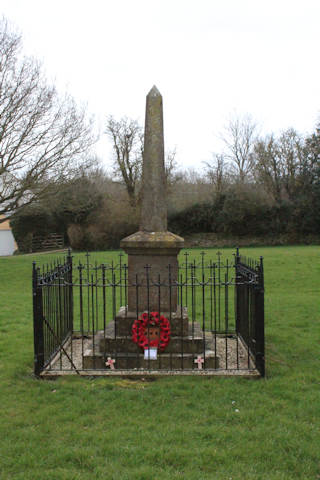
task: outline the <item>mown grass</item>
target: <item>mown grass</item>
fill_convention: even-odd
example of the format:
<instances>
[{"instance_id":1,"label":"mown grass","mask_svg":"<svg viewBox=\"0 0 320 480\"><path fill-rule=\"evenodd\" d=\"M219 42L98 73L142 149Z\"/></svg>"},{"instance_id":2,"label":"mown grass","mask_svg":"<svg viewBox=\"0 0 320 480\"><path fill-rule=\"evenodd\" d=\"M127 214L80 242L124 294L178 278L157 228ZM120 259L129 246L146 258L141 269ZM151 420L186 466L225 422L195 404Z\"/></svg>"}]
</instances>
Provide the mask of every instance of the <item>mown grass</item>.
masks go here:
<instances>
[{"instance_id":1,"label":"mown grass","mask_svg":"<svg viewBox=\"0 0 320 480\"><path fill-rule=\"evenodd\" d=\"M31 279L31 260L45 262L56 255L26 256L0 259L0 406L1 412L0 435L0 480L125 479L136 480L185 479L199 480L320 479L320 435L319 428L320 406L319 341L320 328L319 307L320 269L320 247L273 247L245 249L241 252L255 258L262 254L265 260L267 376L265 380L254 381L237 378L164 378L152 382L105 378L92 380L81 378L64 378L54 381L35 380L32 376L33 350ZM115 253L108 252L92 254L98 261L110 259ZM231 250L225 249L224 253L231 254Z\"/></svg>"}]
</instances>

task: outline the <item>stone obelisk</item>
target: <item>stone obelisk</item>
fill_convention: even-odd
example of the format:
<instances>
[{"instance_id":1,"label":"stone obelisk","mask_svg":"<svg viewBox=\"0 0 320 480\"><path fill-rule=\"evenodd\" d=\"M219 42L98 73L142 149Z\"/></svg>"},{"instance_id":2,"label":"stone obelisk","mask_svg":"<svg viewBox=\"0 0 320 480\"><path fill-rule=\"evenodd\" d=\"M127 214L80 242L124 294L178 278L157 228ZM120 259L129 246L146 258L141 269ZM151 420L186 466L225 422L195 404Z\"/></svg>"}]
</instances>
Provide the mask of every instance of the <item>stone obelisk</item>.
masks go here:
<instances>
[{"instance_id":1,"label":"stone obelisk","mask_svg":"<svg viewBox=\"0 0 320 480\"><path fill-rule=\"evenodd\" d=\"M163 114L162 97L155 85L147 95L146 106L142 186L142 197L140 227L139 231L121 241L121 246L128 255L128 313L136 314L145 311L158 311L160 306L161 312L177 312L177 290L174 285L178 274L178 263L177 256L184 243L183 238L167 231L167 203L164 158ZM154 284L160 281L161 282L160 295L159 290ZM137 279L139 286L138 290L136 287Z\"/></svg>"},{"instance_id":2,"label":"stone obelisk","mask_svg":"<svg viewBox=\"0 0 320 480\"><path fill-rule=\"evenodd\" d=\"M162 97L155 85L148 94L146 102L146 106L143 167L142 187L142 197L140 227L140 231L151 232L167 232L167 212L166 189L166 183L164 159L163 109L162 102Z\"/></svg>"}]
</instances>

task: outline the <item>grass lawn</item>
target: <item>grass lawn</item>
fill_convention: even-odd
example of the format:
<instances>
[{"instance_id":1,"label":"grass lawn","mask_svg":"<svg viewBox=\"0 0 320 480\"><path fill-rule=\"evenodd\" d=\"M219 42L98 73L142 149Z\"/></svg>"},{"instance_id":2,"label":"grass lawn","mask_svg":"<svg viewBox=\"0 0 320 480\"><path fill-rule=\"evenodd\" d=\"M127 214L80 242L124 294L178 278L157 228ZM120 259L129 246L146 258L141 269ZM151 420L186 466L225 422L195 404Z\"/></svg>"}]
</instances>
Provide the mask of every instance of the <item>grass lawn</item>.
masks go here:
<instances>
[{"instance_id":1,"label":"grass lawn","mask_svg":"<svg viewBox=\"0 0 320 480\"><path fill-rule=\"evenodd\" d=\"M241 249L241 253L256 258L263 254L265 261L266 355L267 379L257 381L238 378L165 378L150 382L105 378L91 380L83 378L65 378L54 381L35 380L32 376L33 349L31 278L32 261L45 262L54 258L55 254L0 258L0 480L92 480L97 479L118 480L203 480L207 479L228 480L320 479L320 382L319 363L320 317L320 247L303 247L277 247ZM93 253L98 261L109 261L116 252Z\"/></svg>"}]
</instances>

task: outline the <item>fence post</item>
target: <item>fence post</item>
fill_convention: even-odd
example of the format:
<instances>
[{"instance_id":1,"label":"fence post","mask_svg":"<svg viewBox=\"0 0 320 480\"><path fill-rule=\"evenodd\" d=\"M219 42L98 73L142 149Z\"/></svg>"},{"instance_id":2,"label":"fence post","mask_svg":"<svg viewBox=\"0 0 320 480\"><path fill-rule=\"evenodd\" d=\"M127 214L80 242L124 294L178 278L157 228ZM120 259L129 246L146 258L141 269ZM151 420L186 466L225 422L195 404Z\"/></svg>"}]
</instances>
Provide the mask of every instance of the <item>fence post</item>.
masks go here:
<instances>
[{"instance_id":1,"label":"fence post","mask_svg":"<svg viewBox=\"0 0 320 480\"><path fill-rule=\"evenodd\" d=\"M255 290L255 324L256 340L256 365L262 377L266 376L265 375L265 349L264 326L264 281L263 260L260 256L259 274L258 279L258 284Z\"/></svg>"},{"instance_id":2,"label":"fence post","mask_svg":"<svg viewBox=\"0 0 320 480\"><path fill-rule=\"evenodd\" d=\"M239 272L238 265L240 262L240 258L239 249L237 246L236 250L235 259L235 264L236 286L235 293L236 297L235 308L236 332L238 335L240 331L241 319L241 309L240 304L241 306L240 289L241 288L238 284L240 278L239 276Z\"/></svg>"},{"instance_id":3,"label":"fence post","mask_svg":"<svg viewBox=\"0 0 320 480\"><path fill-rule=\"evenodd\" d=\"M68 302L68 312L69 328L71 332L71 336L73 333L73 322L74 318L73 311L73 264L71 252L71 248L69 248L68 250L67 261L68 266L69 264L68 279L68 297L69 295Z\"/></svg>"},{"instance_id":4,"label":"fence post","mask_svg":"<svg viewBox=\"0 0 320 480\"><path fill-rule=\"evenodd\" d=\"M38 271L36 267L36 262L33 262L33 315L34 337L34 375L39 376L43 368L44 364L44 340L43 317L42 292L42 288L38 281Z\"/></svg>"}]
</instances>

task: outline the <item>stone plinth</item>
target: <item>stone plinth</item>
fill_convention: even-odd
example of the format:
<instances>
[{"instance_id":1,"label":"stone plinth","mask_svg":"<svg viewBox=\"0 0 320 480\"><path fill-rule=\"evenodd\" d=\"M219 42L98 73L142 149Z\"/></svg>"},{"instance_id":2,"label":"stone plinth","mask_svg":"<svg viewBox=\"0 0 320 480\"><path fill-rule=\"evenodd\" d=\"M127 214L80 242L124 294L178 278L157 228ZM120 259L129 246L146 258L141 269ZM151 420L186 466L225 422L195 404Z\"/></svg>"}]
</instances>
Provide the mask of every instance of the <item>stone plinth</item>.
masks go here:
<instances>
[{"instance_id":1,"label":"stone plinth","mask_svg":"<svg viewBox=\"0 0 320 480\"><path fill-rule=\"evenodd\" d=\"M180 334L179 328L175 328L175 322L173 319L171 326L173 331L171 335L170 341L165 350L165 353L194 353L201 354L203 351L203 342L212 339L212 334L208 332L203 333L198 323L191 323L187 324L187 328L184 332L184 336ZM141 349L137 344L132 341L132 335L120 334L115 335L115 322L111 322L107 326L106 330L98 332L96 339L97 349L101 352L106 352L113 357L118 352L137 353L141 353Z\"/></svg>"},{"instance_id":2,"label":"stone plinth","mask_svg":"<svg viewBox=\"0 0 320 480\"><path fill-rule=\"evenodd\" d=\"M183 245L184 241L181 237L169 232L153 232L139 231L121 241L120 245L128 255L128 311L134 313L147 311L172 312L177 312L177 288L174 283L178 280L178 263L177 256ZM160 278L160 287L156 285L159 283Z\"/></svg>"},{"instance_id":3,"label":"stone plinth","mask_svg":"<svg viewBox=\"0 0 320 480\"><path fill-rule=\"evenodd\" d=\"M183 307L182 310L179 306L176 312L169 312L163 311L161 312L165 317L169 319L171 328L171 335L176 336L187 336L189 333L187 308ZM121 336L132 335L132 327L133 323L137 318L137 313L133 311L129 312L127 307L122 306L119 311L115 318L115 331L116 337Z\"/></svg>"},{"instance_id":4,"label":"stone plinth","mask_svg":"<svg viewBox=\"0 0 320 480\"><path fill-rule=\"evenodd\" d=\"M126 353L119 353L116 357L115 369L126 370L126 369L157 370L189 370L198 371L198 370L195 364L195 355L191 353L181 354L172 354L168 353L160 354L156 360L152 360L144 359L144 354ZM91 350L87 350L84 354L83 361L83 369L105 369L105 360L103 354L99 352L93 354ZM207 351L204 366L207 369L215 369L219 368L219 358L215 355L214 351Z\"/></svg>"},{"instance_id":5,"label":"stone plinth","mask_svg":"<svg viewBox=\"0 0 320 480\"><path fill-rule=\"evenodd\" d=\"M132 341L130 336L114 337L115 331L115 325L112 323L107 326L106 332L100 331L95 335L95 348L89 348L84 352L83 363L84 369L106 369L105 362L107 357L112 357L115 361L115 369L168 370L175 370L184 369L198 371L197 365L195 361L198 355L202 356L205 361L204 368L211 369L215 369L219 368L219 357L216 355L214 337L211 332L202 332L199 323L189 323L189 330L186 337L173 337L164 352L158 352L157 360L145 359L142 350Z\"/></svg>"}]
</instances>

